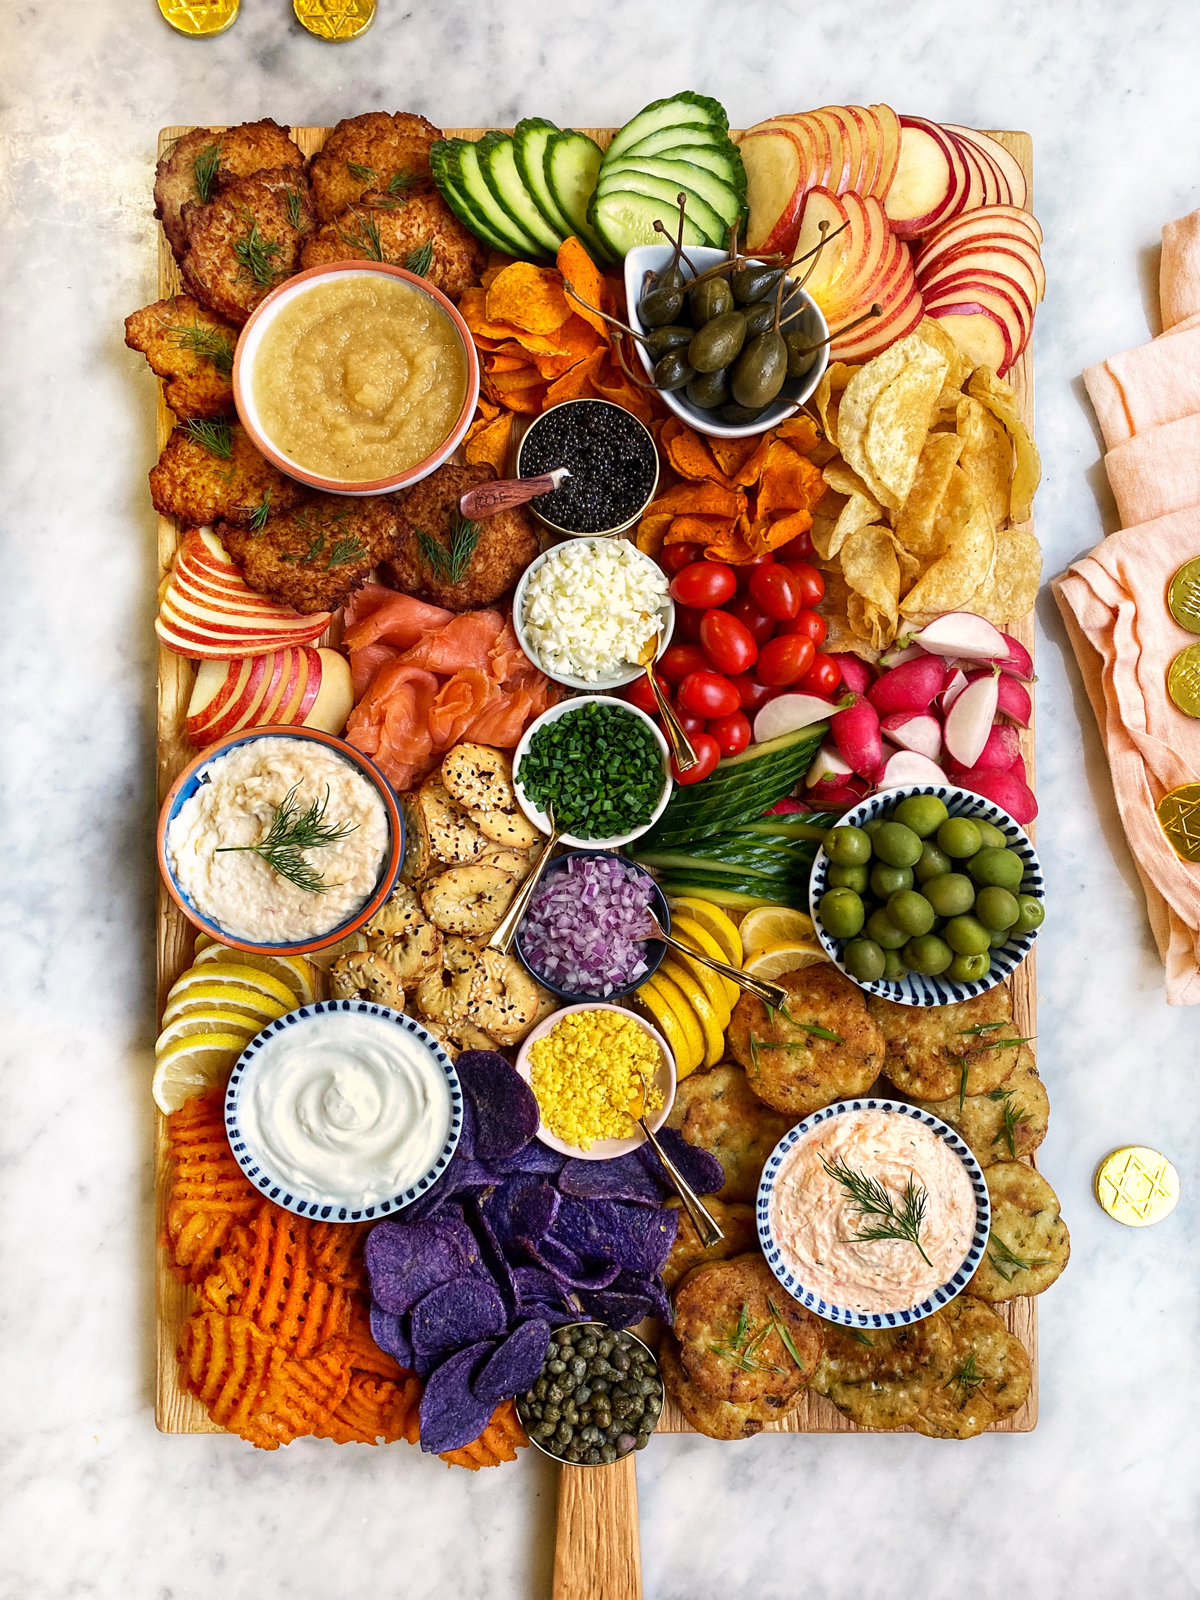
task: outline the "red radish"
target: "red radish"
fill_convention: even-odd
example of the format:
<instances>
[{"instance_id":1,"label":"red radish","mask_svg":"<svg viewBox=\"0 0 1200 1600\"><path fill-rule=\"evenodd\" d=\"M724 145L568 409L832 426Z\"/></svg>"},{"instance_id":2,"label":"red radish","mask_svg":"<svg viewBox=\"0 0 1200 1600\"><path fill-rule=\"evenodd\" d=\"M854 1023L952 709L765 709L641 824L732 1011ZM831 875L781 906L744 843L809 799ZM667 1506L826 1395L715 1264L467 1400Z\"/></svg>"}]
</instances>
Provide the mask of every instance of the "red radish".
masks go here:
<instances>
[{"instance_id":1,"label":"red radish","mask_svg":"<svg viewBox=\"0 0 1200 1600\"><path fill-rule=\"evenodd\" d=\"M941 728L935 716L929 713L895 712L882 719L881 728L894 743L907 750L914 751L936 762L941 749L942 739Z\"/></svg>"},{"instance_id":2,"label":"red radish","mask_svg":"<svg viewBox=\"0 0 1200 1600\"><path fill-rule=\"evenodd\" d=\"M996 714L998 697L995 676L989 673L973 679L957 697L944 721L944 737L947 753L955 763L966 768L975 766L986 743Z\"/></svg>"},{"instance_id":3,"label":"red radish","mask_svg":"<svg viewBox=\"0 0 1200 1600\"><path fill-rule=\"evenodd\" d=\"M873 681L873 674L869 665L856 655L848 654L835 654L830 657L838 666L842 674L842 682L847 689L857 694L865 694Z\"/></svg>"},{"instance_id":4,"label":"red radish","mask_svg":"<svg viewBox=\"0 0 1200 1600\"><path fill-rule=\"evenodd\" d=\"M811 807L806 803L796 799L788 797L781 800L769 809L764 815L788 815L800 813L807 813L811 811Z\"/></svg>"},{"instance_id":5,"label":"red radish","mask_svg":"<svg viewBox=\"0 0 1200 1600\"><path fill-rule=\"evenodd\" d=\"M1002 672L1029 682L1033 682L1035 676L1032 658L1027 648L1009 634L1001 634L1008 648L1008 654L1002 658L998 658L993 662Z\"/></svg>"},{"instance_id":6,"label":"red radish","mask_svg":"<svg viewBox=\"0 0 1200 1600\"><path fill-rule=\"evenodd\" d=\"M880 656L880 665L887 670L900 665L910 660L917 659L924 653L919 645L915 644L900 645L896 643Z\"/></svg>"},{"instance_id":7,"label":"red radish","mask_svg":"<svg viewBox=\"0 0 1200 1600\"><path fill-rule=\"evenodd\" d=\"M945 689L938 698L938 704L943 716L948 712L959 695L969 682L966 675L961 668L956 668L953 673Z\"/></svg>"},{"instance_id":8,"label":"red radish","mask_svg":"<svg viewBox=\"0 0 1200 1600\"><path fill-rule=\"evenodd\" d=\"M754 719L754 738L756 743L763 743L769 740L830 718L836 709L833 704L816 696L797 693L784 693L771 700L758 711Z\"/></svg>"},{"instance_id":9,"label":"red radish","mask_svg":"<svg viewBox=\"0 0 1200 1600\"><path fill-rule=\"evenodd\" d=\"M946 780L946 775L940 766L916 751L900 750L889 759L876 787L881 789L914 784L943 784Z\"/></svg>"},{"instance_id":10,"label":"red radish","mask_svg":"<svg viewBox=\"0 0 1200 1600\"><path fill-rule=\"evenodd\" d=\"M1032 703L1027 690L1014 678L1002 672L997 678L998 712L1024 728L1028 728L1032 712ZM970 675L972 683L981 677L995 675L990 671Z\"/></svg>"},{"instance_id":11,"label":"red radish","mask_svg":"<svg viewBox=\"0 0 1200 1600\"><path fill-rule=\"evenodd\" d=\"M882 746L879 715L868 699L857 697L852 705L836 712L830 721L830 729L840 754L861 777L871 777L878 769L882 760Z\"/></svg>"},{"instance_id":12,"label":"red radish","mask_svg":"<svg viewBox=\"0 0 1200 1600\"><path fill-rule=\"evenodd\" d=\"M898 711L923 712L927 710L936 695L941 692L945 684L946 672L942 661L933 655L924 654L888 671L867 690L867 697L876 710L882 714Z\"/></svg>"},{"instance_id":13,"label":"red radish","mask_svg":"<svg viewBox=\"0 0 1200 1600\"><path fill-rule=\"evenodd\" d=\"M977 767L954 778L957 784L992 801L1001 807L1018 823L1024 826L1034 821L1038 813L1037 801L1023 778L1017 775L1018 762L1011 771Z\"/></svg>"},{"instance_id":14,"label":"red radish","mask_svg":"<svg viewBox=\"0 0 1200 1600\"><path fill-rule=\"evenodd\" d=\"M853 775L853 769L839 754L832 738L826 738L819 749L808 770L805 780L806 787L811 789L819 785L840 785Z\"/></svg>"},{"instance_id":15,"label":"red radish","mask_svg":"<svg viewBox=\"0 0 1200 1600\"><path fill-rule=\"evenodd\" d=\"M1024 760L1022 756L1018 755L1017 759L1009 770L1013 776L1017 777L1023 783L1028 783L1026 768Z\"/></svg>"},{"instance_id":16,"label":"red radish","mask_svg":"<svg viewBox=\"0 0 1200 1600\"><path fill-rule=\"evenodd\" d=\"M947 613L937 618L912 637L927 652L941 656L981 661L993 661L1008 653L1005 636L989 621L972 613L959 611Z\"/></svg>"},{"instance_id":17,"label":"red radish","mask_svg":"<svg viewBox=\"0 0 1200 1600\"><path fill-rule=\"evenodd\" d=\"M975 764L980 767L997 768L1003 770L1010 769L1020 753L1018 732L1014 727L1008 724L995 724L990 731L984 746Z\"/></svg>"},{"instance_id":18,"label":"red radish","mask_svg":"<svg viewBox=\"0 0 1200 1600\"><path fill-rule=\"evenodd\" d=\"M848 787L819 791L821 810L839 811L852 808L860 803L864 796L857 791Z\"/></svg>"}]
</instances>

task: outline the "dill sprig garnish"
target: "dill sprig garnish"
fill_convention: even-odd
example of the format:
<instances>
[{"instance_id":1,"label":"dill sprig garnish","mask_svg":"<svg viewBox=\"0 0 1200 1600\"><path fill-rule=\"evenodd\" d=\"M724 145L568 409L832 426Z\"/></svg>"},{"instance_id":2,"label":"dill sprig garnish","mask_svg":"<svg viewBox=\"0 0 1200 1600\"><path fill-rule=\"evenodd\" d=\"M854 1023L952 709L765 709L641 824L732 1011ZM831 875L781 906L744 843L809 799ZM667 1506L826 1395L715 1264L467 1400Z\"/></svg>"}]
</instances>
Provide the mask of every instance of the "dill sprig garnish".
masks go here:
<instances>
[{"instance_id":1,"label":"dill sprig garnish","mask_svg":"<svg viewBox=\"0 0 1200 1600\"><path fill-rule=\"evenodd\" d=\"M301 219L302 207L302 198L299 191L289 186L285 190L288 215L290 226L295 229L299 228Z\"/></svg>"},{"instance_id":2,"label":"dill sprig garnish","mask_svg":"<svg viewBox=\"0 0 1200 1600\"><path fill-rule=\"evenodd\" d=\"M389 181L387 188L387 194L394 196L401 196L417 182L415 174L404 172L397 172Z\"/></svg>"},{"instance_id":3,"label":"dill sprig garnish","mask_svg":"<svg viewBox=\"0 0 1200 1600\"><path fill-rule=\"evenodd\" d=\"M279 242L266 239L258 230L257 221L252 218L249 232L234 241L233 249L240 266L239 278L249 277L260 286L269 287L274 283L281 270L272 265L272 258L280 252L281 246Z\"/></svg>"},{"instance_id":4,"label":"dill sprig garnish","mask_svg":"<svg viewBox=\"0 0 1200 1600\"><path fill-rule=\"evenodd\" d=\"M182 424L183 430L191 441L223 460L231 460L233 447L232 423L225 419L190 419Z\"/></svg>"},{"instance_id":5,"label":"dill sprig garnish","mask_svg":"<svg viewBox=\"0 0 1200 1600\"><path fill-rule=\"evenodd\" d=\"M1032 1258L1028 1260L1020 1257L1008 1247L1000 1237L993 1232L988 1241L988 1257L995 1269L1005 1282L1011 1282L1017 1271L1027 1271L1034 1267L1052 1264L1049 1258ZM993 1254L993 1246L1000 1254ZM1008 1271L1009 1266L1014 1270Z\"/></svg>"},{"instance_id":6,"label":"dill sprig garnish","mask_svg":"<svg viewBox=\"0 0 1200 1600\"><path fill-rule=\"evenodd\" d=\"M364 183L371 183L378 177L375 169L369 166L347 161L345 165L349 174Z\"/></svg>"},{"instance_id":7,"label":"dill sprig garnish","mask_svg":"<svg viewBox=\"0 0 1200 1600\"><path fill-rule=\"evenodd\" d=\"M405 258L404 264L406 269L418 276L424 277L432 264L433 258L433 245L432 240L428 240L423 244L415 248L409 252Z\"/></svg>"},{"instance_id":8,"label":"dill sprig garnish","mask_svg":"<svg viewBox=\"0 0 1200 1600\"><path fill-rule=\"evenodd\" d=\"M873 1340L866 1334L860 1330L848 1327L845 1330L848 1335L857 1342L871 1348L874 1348Z\"/></svg>"},{"instance_id":9,"label":"dill sprig garnish","mask_svg":"<svg viewBox=\"0 0 1200 1600\"><path fill-rule=\"evenodd\" d=\"M374 219L353 211L357 224L357 233L353 235L348 234L339 225L336 229L342 242L351 248L361 250L368 258L382 263L387 259L383 249L378 224Z\"/></svg>"},{"instance_id":10,"label":"dill sprig garnish","mask_svg":"<svg viewBox=\"0 0 1200 1600\"><path fill-rule=\"evenodd\" d=\"M482 530L480 524L456 514L451 527L450 542L448 548L423 530L416 530L417 542L424 561L433 573L449 584L457 584L468 570L475 553Z\"/></svg>"},{"instance_id":11,"label":"dill sprig garnish","mask_svg":"<svg viewBox=\"0 0 1200 1600\"><path fill-rule=\"evenodd\" d=\"M222 141L218 139L215 143L204 147L194 158L193 171L195 186L201 202L207 204L211 199L219 171Z\"/></svg>"},{"instance_id":12,"label":"dill sprig garnish","mask_svg":"<svg viewBox=\"0 0 1200 1600\"><path fill-rule=\"evenodd\" d=\"M933 1266L920 1243L920 1234L927 1210L928 1193L924 1186L916 1186L910 1172L902 1208L898 1211L892 1196L881 1182L849 1167L841 1155L831 1164L822 1155L821 1162L827 1174L840 1185L863 1218L878 1217L882 1220L876 1225L860 1231L854 1236L857 1242L895 1241L911 1243L919 1252L928 1265Z\"/></svg>"},{"instance_id":13,"label":"dill sprig garnish","mask_svg":"<svg viewBox=\"0 0 1200 1600\"><path fill-rule=\"evenodd\" d=\"M306 813L300 814L296 796L299 785L295 784L288 792L278 807L267 835L256 845L217 847L217 852L248 852L257 854L280 876L302 890L314 893L324 893L331 887L304 857L304 850L323 848L339 842L358 829L358 824L328 825L323 820L329 797L328 784L322 802L314 801Z\"/></svg>"},{"instance_id":14,"label":"dill sprig garnish","mask_svg":"<svg viewBox=\"0 0 1200 1600\"><path fill-rule=\"evenodd\" d=\"M172 327L168 329L168 339L174 347L185 350L209 360L220 374L227 377L231 375L234 355L234 342L218 330L194 323L189 327Z\"/></svg>"},{"instance_id":15,"label":"dill sprig garnish","mask_svg":"<svg viewBox=\"0 0 1200 1600\"><path fill-rule=\"evenodd\" d=\"M332 547L327 564L327 570L356 561L366 554L366 546L356 536L350 535L337 540Z\"/></svg>"},{"instance_id":16,"label":"dill sprig garnish","mask_svg":"<svg viewBox=\"0 0 1200 1600\"><path fill-rule=\"evenodd\" d=\"M325 534L318 529L314 532L310 532L308 545L304 551L289 551L281 553L280 559L286 562L296 564L302 563L308 564L314 561L321 552L325 543Z\"/></svg>"},{"instance_id":17,"label":"dill sprig garnish","mask_svg":"<svg viewBox=\"0 0 1200 1600\"><path fill-rule=\"evenodd\" d=\"M977 1370L975 1355L972 1350L968 1355L961 1368L950 1376L941 1387L948 1388L953 1385L958 1392L965 1392L968 1396L986 1380Z\"/></svg>"},{"instance_id":18,"label":"dill sprig garnish","mask_svg":"<svg viewBox=\"0 0 1200 1600\"><path fill-rule=\"evenodd\" d=\"M271 494L269 489L259 504L252 511L248 520L248 528L255 535L261 534L270 515Z\"/></svg>"}]
</instances>

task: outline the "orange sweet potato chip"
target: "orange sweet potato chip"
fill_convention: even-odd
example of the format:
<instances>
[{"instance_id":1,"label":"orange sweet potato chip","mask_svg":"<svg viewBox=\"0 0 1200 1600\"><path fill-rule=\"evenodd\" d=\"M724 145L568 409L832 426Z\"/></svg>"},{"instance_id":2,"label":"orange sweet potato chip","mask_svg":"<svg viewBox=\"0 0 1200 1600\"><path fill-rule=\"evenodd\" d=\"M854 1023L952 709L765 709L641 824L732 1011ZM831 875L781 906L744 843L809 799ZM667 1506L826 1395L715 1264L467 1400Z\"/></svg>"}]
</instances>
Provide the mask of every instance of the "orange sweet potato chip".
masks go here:
<instances>
[{"instance_id":1,"label":"orange sweet potato chip","mask_svg":"<svg viewBox=\"0 0 1200 1600\"><path fill-rule=\"evenodd\" d=\"M514 371L490 374L493 387L502 396L506 397L510 392L539 386L543 381L535 365L527 364Z\"/></svg>"},{"instance_id":2,"label":"orange sweet potato chip","mask_svg":"<svg viewBox=\"0 0 1200 1600\"><path fill-rule=\"evenodd\" d=\"M662 428L659 439L660 447L673 468L682 477L694 481L715 480L732 489L732 484L717 463L708 440L673 416Z\"/></svg>"},{"instance_id":3,"label":"orange sweet potato chip","mask_svg":"<svg viewBox=\"0 0 1200 1600\"><path fill-rule=\"evenodd\" d=\"M584 398L598 398L592 376L605 359L607 352L606 347L599 347L589 357L578 363L550 386L547 392L547 408L569 400Z\"/></svg>"},{"instance_id":4,"label":"orange sweet potato chip","mask_svg":"<svg viewBox=\"0 0 1200 1600\"><path fill-rule=\"evenodd\" d=\"M770 524L768 531L768 548L775 550L801 535L810 531L813 525L813 517L810 511L799 510L774 519Z\"/></svg>"},{"instance_id":5,"label":"orange sweet potato chip","mask_svg":"<svg viewBox=\"0 0 1200 1600\"><path fill-rule=\"evenodd\" d=\"M807 455L821 440L820 430L815 422L808 416L794 416L783 421L771 431L775 438L785 440L802 453Z\"/></svg>"},{"instance_id":6,"label":"orange sweet potato chip","mask_svg":"<svg viewBox=\"0 0 1200 1600\"><path fill-rule=\"evenodd\" d=\"M529 333L550 334L563 325L573 312L563 293L561 274L554 269L540 268L526 262L517 261L506 267L496 276L485 292L486 314L490 322L507 322Z\"/></svg>"},{"instance_id":7,"label":"orange sweet potato chip","mask_svg":"<svg viewBox=\"0 0 1200 1600\"><path fill-rule=\"evenodd\" d=\"M732 519L739 514L740 508L737 494L714 482L695 483L687 482L675 485L647 506L647 514L670 512L674 515L690 514L707 515Z\"/></svg>"},{"instance_id":8,"label":"orange sweet potato chip","mask_svg":"<svg viewBox=\"0 0 1200 1600\"><path fill-rule=\"evenodd\" d=\"M486 292L482 289L466 289L461 296L458 308L473 336L489 340L502 341L518 338L525 330L502 320L490 318L487 311Z\"/></svg>"},{"instance_id":9,"label":"orange sweet potato chip","mask_svg":"<svg viewBox=\"0 0 1200 1600\"><path fill-rule=\"evenodd\" d=\"M761 519L768 519L775 513L810 509L824 494L826 486L820 470L783 440L773 440L768 446L766 460L761 475L755 514Z\"/></svg>"},{"instance_id":10,"label":"orange sweet potato chip","mask_svg":"<svg viewBox=\"0 0 1200 1600\"><path fill-rule=\"evenodd\" d=\"M486 291L503 270L514 263L515 258L502 252L493 249L489 251L487 266L481 276L482 291Z\"/></svg>"},{"instance_id":11,"label":"orange sweet potato chip","mask_svg":"<svg viewBox=\"0 0 1200 1600\"><path fill-rule=\"evenodd\" d=\"M535 360L543 376L552 382L599 349L607 349L606 343L582 317L573 315L546 342L554 347L543 353L535 353ZM528 348L529 336L523 336L522 342Z\"/></svg>"},{"instance_id":12,"label":"orange sweet potato chip","mask_svg":"<svg viewBox=\"0 0 1200 1600\"><path fill-rule=\"evenodd\" d=\"M648 426L652 419L651 407L644 391L633 385L606 351L606 360L599 364L591 379L599 396L623 407Z\"/></svg>"},{"instance_id":13,"label":"orange sweet potato chip","mask_svg":"<svg viewBox=\"0 0 1200 1600\"><path fill-rule=\"evenodd\" d=\"M706 441L721 472L731 479L735 479L748 460L754 455L759 443L757 435L746 438L727 438L713 437Z\"/></svg>"},{"instance_id":14,"label":"orange sweet potato chip","mask_svg":"<svg viewBox=\"0 0 1200 1600\"><path fill-rule=\"evenodd\" d=\"M488 356L485 362L485 370L490 375L525 370L529 365L524 356L497 353L493 355Z\"/></svg>"},{"instance_id":15,"label":"orange sweet potato chip","mask_svg":"<svg viewBox=\"0 0 1200 1600\"><path fill-rule=\"evenodd\" d=\"M503 397L504 404L512 411L527 415L539 415L546 407L546 397L550 386L540 382L536 386L507 392Z\"/></svg>"},{"instance_id":16,"label":"orange sweet potato chip","mask_svg":"<svg viewBox=\"0 0 1200 1600\"><path fill-rule=\"evenodd\" d=\"M576 236L571 236L563 242L558 252L556 264L564 282L570 282L587 305L582 304L568 293L567 298L575 313L586 321L607 341L610 335L609 325L591 307L606 309L605 280Z\"/></svg>"},{"instance_id":17,"label":"orange sweet potato chip","mask_svg":"<svg viewBox=\"0 0 1200 1600\"><path fill-rule=\"evenodd\" d=\"M635 540L638 550L656 559L663 547L666 535L675 519L671 512L644 515L639 523Z\"/></svg>"},{"instance_id":18,"label":"orange sweet potato chip","mask_svg":"<svg viewBox=\"0 0 1200 1600\"><path fill-rule=\"evenodd\" d=\"M468 434L465 447L465 456L468 464L488 463L493 467L498 478L505 477L513 426L513 413L506 411L490 421L475 425Z\"/></svg>"},{"instance_id":19,"label":"orange sweet potato chip","mask_svg":"<svg viewBox=\"0 0 1200 1600\"><path fill-rule=\"evenodd\" d=\"M696 543L706 545L728 541L733 529L733 519L719 516L686 514L675 516L665 540L665 544Z\"/></svg>"}]
</instances>

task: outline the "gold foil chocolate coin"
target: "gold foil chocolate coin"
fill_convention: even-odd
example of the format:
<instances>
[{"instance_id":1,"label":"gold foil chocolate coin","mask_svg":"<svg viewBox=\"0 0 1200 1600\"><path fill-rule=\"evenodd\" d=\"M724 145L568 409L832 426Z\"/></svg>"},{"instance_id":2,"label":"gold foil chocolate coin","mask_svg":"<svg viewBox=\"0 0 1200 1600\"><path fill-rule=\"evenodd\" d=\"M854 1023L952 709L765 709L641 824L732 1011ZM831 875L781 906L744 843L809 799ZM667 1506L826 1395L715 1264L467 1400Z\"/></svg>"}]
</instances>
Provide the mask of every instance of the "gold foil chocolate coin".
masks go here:
<instances>
[{"instance_id":1,"label":"gold foil chocolate coin","mask_svg":"<svg viewBox=\"0 0 1200 1600\"><path fill-rule=\"evenodd\" d=\"M1189 783L1170 791L1158 802L1156 813L1160 826L1176 854L1185 861L1200 862L1200 783Z\"/></svg>"},{"instance_id":2,"label":"gold foil chocolate coin","mask_svg":"<svg viewBox=\"0 0 1200 1600\"><path fill-rule=\"evenodd\" d=\"M340 42L351 40L365 33L374 20L376 12L376 0L293 0L294 13L302 26L315 36L327 41Z\"/></svg>"},{"instance_id":3,"label":"gold foil chocolate coin","mask_svg":"<svg viewBox=\"0 0 1200 1600\"><path fill-rule=\"evenodd\" d=\"M1158 1152L1143 1146L1126 1146L1113 1151L1099 1165L1094 1176L1094 1189L1097 1201L1105 1212L1116 1221L1132 1227L1148 1226L1160 1221L1173 1211L1179 1199L1179 1182L1176 1170L1170 1161Z\"/></svg>"},{"instance_id":4,"label":"gold foil chocolate coin","mask_svg":"<svg viewBox=\"0 0 1200 1600\"><path fill-rule=\"evenodd\" d=\"M1172 700L1183 713L1191 717L1200 718L1200 643L1186 648L1175 658L1168 670L1167 687Z\"/></svg>"},{"instance_id":5,"label":"gold foil chocolate coin","mask_svg":"<svg viewBox=\"0 0 1200 1600\"><path fill-rule=\"evenodd\" d=\"M207 37L223 33L237 20L241 0L158 0L159 9L164 19L177 31L189 37Z\"/></svg>"},{"instance_id":6,"label":"gold foil chocolate coin","mask_svg":"<svg viewBox=\"0 0 1200 1600\"><path fill-rule=\"evenodd\" d=\"M1177 571L1170 584L1167 597L1169 610L1178 624L1188 631L1200 634L1200 558L1194 558L1185 564Z\"/></svg>"}]
</instances>

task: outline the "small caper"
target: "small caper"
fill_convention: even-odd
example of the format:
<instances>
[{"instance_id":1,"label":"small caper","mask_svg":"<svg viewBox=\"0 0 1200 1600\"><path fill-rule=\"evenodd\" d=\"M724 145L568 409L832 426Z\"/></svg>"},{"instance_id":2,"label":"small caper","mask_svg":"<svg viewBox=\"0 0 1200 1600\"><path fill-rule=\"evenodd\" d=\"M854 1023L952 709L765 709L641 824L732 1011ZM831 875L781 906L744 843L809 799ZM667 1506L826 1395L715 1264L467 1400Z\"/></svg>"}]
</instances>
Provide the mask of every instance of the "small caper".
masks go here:
<instances>
[{"instance_id":1,"label":"small caper","mask_svg":"<svg viewBox=\"0 0 1200 1600\"><path fill-rule=\"evenodd\" d=\"M591 1447L586 1452L584 1459L588 1465L595 1465L602 1464L605 1459L602 1448Z\"/></svg>"},{"instance_id":2,"label":"small caper","mask_svg":"<svg viewBox=\"0 0 1200 1600\"><path fill-rule=\"evenodd\" d=\"M630 1364L630 1357L628 1351L621 1349L616 1349L612 1356L611 1360L614 1367L617 1371L624 1372L628 1371Z\"/></svg>"},{"instance_id":3,"label":"small caper","mask_svg":"<svg viewBox=\"0 0 1200 1600\"><path fill-rule=\"evenodd\" d=\"M591 1381L590 1387L593 1395L605 1396L609 1393L610 1387L609 1380L601 1377L597 1377Z\"/></svg>"},{"instance_id":4,"label":"small caper","mask_svg":"<svg viewBox=\"0 0 1200 1600\"><path fill-rule=\"evenodd\" d=\"M574 1400L577 1405L584 1405L590 1400L592 1393L592 1388L585 1382L578 1384L574 1390L573 1396Z\"/></svg>"},{"instance_id":5,"label":"small caper","mask_svg":"<svg viewBox=\"0 0 1200 1600\"><path fill-rule=\"evenodd\" d=\"M606 1464L611 1464L617 1460L618 1452L615 1446L610 1443L606 1443L600 1449L598 1453L601 1461Z\"/></svg>"},{"instance_id":6,"label":"small caper","mask_svg":"<svg viewBox=\"0 0 1200 1600\"><path fill-rule=\"evenodd\" d=\"M543 1377L538 1379L534 1391L537 1398L543 1400L547 1398L549 1387L549 1380Z\"/></svg>"},{"instance_id":7,"label":"small caper","mask_svg":"<svg viewBox=\"0 0 1200 1600\"><path fill-rule=\"evenodd\" d=\"M589 1338L581 1340L577 1347L578 1355L586 1359L590 1359L596 1355L596 1344L594 1338Z\"/></svg>"},{"instance_id":8,"label":"small caper","mask_svg":"<svg viewBox=\"0 0 1200 1600\"><path fill-rule=\"evenodd\" d=\"M566 1371L566 1365L562 1360L555 1359L546 1363L545 1371L551 1375L558 1376Z\"/></svg>"},{"instance_id":9,"label":"small caper","mask_svg":"<svg viewBox=\"0 0 1200 1600\"><path fill-rule=\"evenodd\" d=\"M572 1360L570 1366L570 1370L574 1378L578 1381L586 1377L587 1371L587 1363L585 1358L581 1355L577 1355Z\"/></svg>"}]
</instances>

